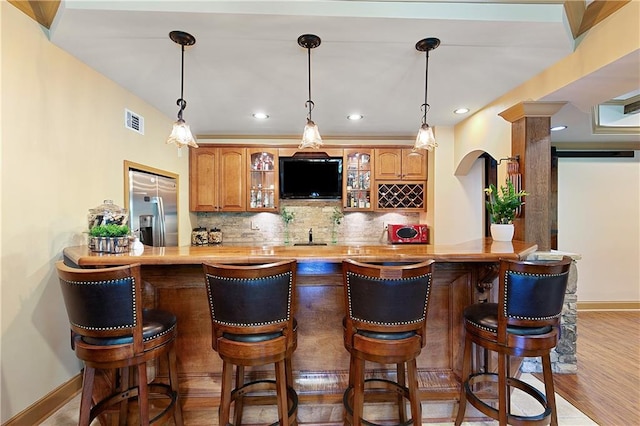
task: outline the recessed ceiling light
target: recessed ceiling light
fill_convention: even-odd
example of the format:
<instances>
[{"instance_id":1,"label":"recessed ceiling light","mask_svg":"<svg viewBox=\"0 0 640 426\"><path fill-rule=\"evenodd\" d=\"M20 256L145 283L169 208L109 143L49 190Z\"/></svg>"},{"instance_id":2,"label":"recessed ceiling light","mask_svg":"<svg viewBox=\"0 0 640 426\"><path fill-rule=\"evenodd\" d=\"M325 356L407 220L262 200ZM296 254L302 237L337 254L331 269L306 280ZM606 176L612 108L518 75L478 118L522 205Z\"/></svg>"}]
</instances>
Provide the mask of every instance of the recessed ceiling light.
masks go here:
<instances>
[{"instance_id":1,"label":"recessed ceiling light","mask_svg":"<svg viewBox=\"0 0 640 426\"><path fill-rule=\"evenodd\" d=\"M465 114L469 112L470 111L469 108L459 108L453 111L455 112L453 113L458 114Z\"/></svg>"},{"instance_id":2,"label":"recessed ceiling light","mask_svg":"<svg viewBox=\"0 0 640 426\"><path fill-rule=\"evenodd\" d=\"M550 128L550 131L557 131L564 130L568 127L565 125L557 125L559 126L554 126Z\"/></svg>"},{"instance_id":3,"label":"recessed ceiling light","mask_svg":"<svg viewBox=\"0 0 640 426\"><path fill-rule=\"evenodd\" d=\"M269 117L270 116L265 113L260 112L252 114L253 117L260 120L268 119Z\"/></svg>"},{"instance_id":4,"label":"recessed ceiling light","mask_svg":"<svg viewBox=\"0 0 640 426\"><path fill-rule=\"evenodd\" d=\"M365 117L361 114L351 114L347 116L347 119L352 120L354 121L363 119Z\"/></svg>"}]
</instances>

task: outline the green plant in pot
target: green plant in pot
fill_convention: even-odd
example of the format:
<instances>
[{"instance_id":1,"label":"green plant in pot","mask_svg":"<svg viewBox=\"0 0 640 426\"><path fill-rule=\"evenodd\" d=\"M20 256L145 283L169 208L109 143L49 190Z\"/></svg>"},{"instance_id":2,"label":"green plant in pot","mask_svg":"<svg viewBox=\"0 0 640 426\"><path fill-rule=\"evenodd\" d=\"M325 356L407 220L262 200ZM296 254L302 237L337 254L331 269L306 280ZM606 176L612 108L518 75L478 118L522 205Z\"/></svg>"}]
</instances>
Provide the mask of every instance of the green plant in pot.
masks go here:
<instances>
[{"instance_id":1,"label":"green plant in pot","mask_svg":"<svg viewBox=\"0 0 640 426\"><path fill-rule=\"evenodd\" d=\"M508 179L505 186L500 186L499 190L492 184L483 190L487 196L486 206L491 222L491 228L492 238L496 241L511 241L514 231L513 222L520 206L524 205L523 197L529 194L523 190L516 191L514 184Z\"/></svg>"},{"instance_id":2,"label":"green plant in pot","mask_svg":"<svg viewBox=\"0 0 640 426\"><path fill-rule=\"evenodd\" d=\"M107 224L95 226L89 230L89 246L92 251L110 253L123 253L128 251L130 230L127 225Z\"/></svg>"}]
</instances>

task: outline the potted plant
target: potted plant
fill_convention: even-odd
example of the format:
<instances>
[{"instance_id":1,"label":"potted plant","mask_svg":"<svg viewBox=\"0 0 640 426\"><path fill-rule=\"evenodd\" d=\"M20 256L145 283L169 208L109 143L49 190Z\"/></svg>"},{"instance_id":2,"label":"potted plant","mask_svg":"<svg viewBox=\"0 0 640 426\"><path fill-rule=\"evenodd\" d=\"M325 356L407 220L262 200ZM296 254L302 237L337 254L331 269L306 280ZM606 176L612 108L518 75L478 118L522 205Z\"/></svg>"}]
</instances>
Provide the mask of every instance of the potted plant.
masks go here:
<instances>
[{"instance_id":1,"label":"potted plant","mask_svg":"<svg viewBox=\"0 0 640 426\"><path fill-rule=\"evenodd\" d=\"M491 221L491 236L496 241L509 241L513 238L514 228L513 221L520 206L524 204L522 197L528 195L524 190L516 191L512 182L508 179L505 186L500 186L499 192L496 186L492 184L484 190L487 195L486 207Z\"/></svg>"},{"instance_id":2,"label":"potted plant","mask_svg":"<svg viewBox=\"0 0 640 426\"><path fill-rule=\"evenodd\" d=\"M289 228L289 224L294 220L295 214L294 212L290 211L287 210L284 206L281 211L281 216L284 223L284 243L289 245L290 241Z\"/></svg>"},{"instance_id":3,"label":"potted plant","mask_svg":"<svg viewBox=\"0 0 640 426\"><path fill-rule=\"evenodd\" d=\"M127 225L110 224L93 226L89 231L89 246L92 251L107 253L123 253L128 251L129 245L130 230Z\"/></svg>"}]
</instances>

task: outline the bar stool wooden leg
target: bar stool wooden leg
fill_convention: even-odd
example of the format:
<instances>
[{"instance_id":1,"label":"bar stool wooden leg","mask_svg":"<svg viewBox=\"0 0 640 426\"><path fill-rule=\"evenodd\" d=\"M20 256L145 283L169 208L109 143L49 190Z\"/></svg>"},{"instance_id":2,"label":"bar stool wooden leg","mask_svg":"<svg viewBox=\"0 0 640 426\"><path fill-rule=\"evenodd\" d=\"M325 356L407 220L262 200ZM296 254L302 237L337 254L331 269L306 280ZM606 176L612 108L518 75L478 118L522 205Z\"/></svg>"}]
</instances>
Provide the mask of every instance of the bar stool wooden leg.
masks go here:
<instances>
[{"instance_id":1,"label":"bar stool wooden leg","mask_svg":"<svg viewBox=\"0 0 640 426\"><path fill-rule=\"evenodd\" d=\"M399 419L400 423L405 423L407 420L406 410L404 397L400 393L397 398L398 409ZM405 367L405 363L399 363L396 365L397 375L397 383L401 386L405 386L406 384Z\"/></svg>"},{"instance_id":2,"label":"bar stool wooden leg","mask_svg":"<svg viewBox=\"0 0 640 426\"><path fill-rule=\"evenodd\" d=\"M130 381L130 367L125 367L118 370L117 374L120 375L118 379L119 383L118 391L122 393L129 389L131 384ZM120 404L119 422L119 426L126 426L127 422L128 410L129 405L128 403L128 399L124 399Z\"/></svg>"},{"instance_id":3,"label":"bar stool wooden leg","mask_svg":"<svg viewBox=\"0 0 640 426\"><path fill-rule=\"evenodd\" d=\"M293 374L291 358L287 357L285 360L285 364L286 380L287 387L293 387Z\"/></svg>"},{"instance_id":4,"label":"bar stool wooden leg","mask_svg":"<svg viewBox=\"0 0 640 426\"><path fill-rule=\"evenodd\" d=\"M354 358L354 386L353 409L353 413L352 426L361 426L362 422L364 401L364 370L365 360L355 357Z\"/></svg>"},{"instance_id":5,"label":"bar stool wooden leg","mask_svg":"<svg viewBox=\"0 0 640 426\"><path fill-rule=\"evenodd\" d=\"M506 426L507 424L508 414L510 410L507 404L507 382L506 378L508 373L507 368L506 361L507 355L503 354L498 354L498 393L499 415L499 422L500 426Z\"/></svg>"},{"instance_id":6,"label":"bar stool wooden leg","mask_svg":"<svg viewBox=\"0 0 640 426\"><path fill-rule=\"evenodd\" d=\"M505 355L506 361L506 377L505 375L506 381L506 402L507 416L511 416L511 386L508 384L510 383L509 379L511 372L511 361L510 363L511 358L509 355Z\"/></svg>"},{"instance_id":7,"label":"bar stool wooden leg","mask_svg":"<svg viewBox=\"0 0 640 426\"><path fill-rule=\"evenodd\" d=\"M91 367L85 365L83 377L83 385L79 418L79 426L88 426L89 424L90 415L92 399L92 395L94 383L95 375L95 369Z\"/></svg>"},{"instance_id":8,"label":"bar stool wooden leg","mask_svg":"<svg viewBox=\"0 0 640 426\"><path fill-rule=\"evenodd\" d=\"M545 386L545 393L547 400L548 405L551 410L551 417L550 422L551 426L557 426L558 424L555 394L550 355L546 354L541 357L542 361L543 369L543 375Z\"/></svg>"},{"instance_id":9,"label":"bar stool wooden leg","mask_svg":"<svg viewBox=\"0 0 640 426\"><path fill-rule=\"evenodd\" d=\"M456 419L455 420L455 426L460 426L464 419L467 402L467 399L465 385L465 380L469 377L471 373L472 353L472 343L470 338L466 335L465 340L463 358L463 362L462 379L459 402L459 407Z\"/></svg>"},{"instance_id":10,"label":"bar stool wooden leg","mask_svg":"<svg viewBox=\"0 0 640 426\"><path fill-rule=\"evenodd\" d=\"M238 426L242 424L242 419L244 404L244 395L238 395L234 402L234 425ZM236 373L235 388L237 389L241 388L244 384L244 366L240 365L236 365Z\"/></svg>"},{"instance_id":11,"label":"bar stool wooden leg","mask_svg":"<svg viewBox=\"0 0 640 426\"><path fill-rule=\"evenodd\" d=\"M179 396L179 386L177 370L177 360L175 348L174 344L172 342L172 346L167 355L168 356L169 374L170 386L172 390ZM176 397L175 407L173 413L174 421L176 426L183 426L184 423L182 414L181 403L179 397Z\"/></svg>"},{"instance_id":12,"label":"bar stool wooden leg","mask_svg":"<svg viewBox=\"0 0 640 426\"><path fill-rule=\"evenodd\" d=\"M149 426L149 406L148 402L149 398L148 394L147 375L146 363L142 363L137 365L138 386L138 400L140 417L139 421L142 426Z\"/></svg>"},{"instance_id":13,"label":"bar stool wooden leg","mask_svg":"<svg viewBox=\"0 0 640 426\"><path fill-rule=\"evenodd\" d=\"M233 365L226 361L223 361L222 384L220 403L219 412L219 422L220 426L225 426L229 423L230 415L231 393L232 380L233 370Z\"/></svg>"},{"instance_id":14,"label":"bar stool wooden leg","mask_svg":"<svg viewBox=\"0 0 640 426\"><path fill-rule=\"evenodd\" d=\"M275 363L276 382L277 398L278 411L280 426L289 426L288 408L288 404L285 362L282 360Z\"/></svg>"},{"instance_id":15,"label":"bar stool wooden leg","mask_svg":"<svg viewBox=\"0 0 640 426\"><path fill-rule=\"evenodd\" d=\"M419 396L418 384L417 375L417 366L416 359L414 358L407 362L408 370L408 380L409 398L411 402L411 410L413 422L413 426L421 426L422 415L421 414L421 404Z\"/></svg>"}]
</instances>

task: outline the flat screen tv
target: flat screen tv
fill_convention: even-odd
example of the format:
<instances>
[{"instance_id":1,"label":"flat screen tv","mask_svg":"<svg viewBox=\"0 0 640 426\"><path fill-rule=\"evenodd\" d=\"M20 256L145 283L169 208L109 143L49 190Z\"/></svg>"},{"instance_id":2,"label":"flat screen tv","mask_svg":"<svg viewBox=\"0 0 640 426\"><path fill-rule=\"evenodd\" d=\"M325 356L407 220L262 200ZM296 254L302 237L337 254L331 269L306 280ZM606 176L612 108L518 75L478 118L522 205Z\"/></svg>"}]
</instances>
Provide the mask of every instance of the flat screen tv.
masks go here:
<instances>
[{"instance_id":1,"label":"flat screen tv","mask_svg":"<svg viewBox=\"0 0 640 426\"><path fill-rule=\"evenodd\" d=\"M279 157L279 177L280 199L340 199L342 196L342 157L317 158Z\"/></svg>"}]
</instances>

